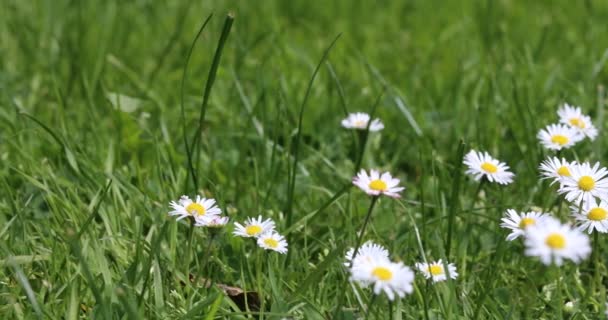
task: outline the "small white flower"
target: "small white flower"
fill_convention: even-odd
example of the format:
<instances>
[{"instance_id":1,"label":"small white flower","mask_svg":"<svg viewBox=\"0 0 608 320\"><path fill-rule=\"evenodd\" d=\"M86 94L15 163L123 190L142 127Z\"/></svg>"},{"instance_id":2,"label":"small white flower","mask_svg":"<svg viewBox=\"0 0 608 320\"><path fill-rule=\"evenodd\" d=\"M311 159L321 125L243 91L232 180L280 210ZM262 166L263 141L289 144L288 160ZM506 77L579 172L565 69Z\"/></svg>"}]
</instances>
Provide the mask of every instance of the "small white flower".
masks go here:
<instances>
[{"instance_id":1,"label":"small white flower","mask_svg":"<svg viewBox=\"0 0 608 320\"><path fill-rule=\"evenodd\" d=\"M560 182L565 177L571 176L570 169L571 166L576 164L575 161L570 163L563 158L561 160L556 157L552 157L554 158L549 158L542 162L539 168L544 179L554 179L551 185L556 182Z\"/></svg>"},{"instance_id":2,"label":"small white flower","mask_svg":"<svg viewBox=\"0 0 608 320\"><path fill-rule=\"evenodd\" d=\"M346 119L343 119L341 123L343 127L350 129L355 129L364 130L367 128L370 117L367 113L358 112L356 113L350 113ZM378 119L374 119L371 123L368 130L373 132L382 130L384 127L383 123Z\"/></svg>"},{"instance_id":3,"label":"small white flower","mask_svg":"<svg viewBox=\"0 0 608 320\"><path fill-rule=\"evenodd\" d=\"M271 232L265 233L258 237L257 242L258 246L262 248L268 250L272 250L284 254L288 251L287 247L288 245L286 241L283 236L273 231Z\"/></svg>"},{"instance_id":4,"label":"small white flower","mask_svg":"<svg viewBox=\"0 0 608 320\"><path fill-rule=\"evenodd\" d=\"M196 196L196 201L192 201L189 197L184 195L176 202L171 200L170 205L173 210L169 212L169 216L178 216L177 221L190 216L194 218L197 225L204 225L211 219L221 214L221 210L215 206L215 199L206 199L200 196Z\"/></svg>"},{"instance_id":5,"label":"small white flower","mask_svg":"<svg viewBox=\"0 0 608 320\"><path fill-rule=\"evenodd\" d=\"M257 219L249 217L245 222L245 226L240 224L241 223L235 222L236 229L233 232L234 235L244 237L258 237L263 234L268 233L274 231L275 225L274 221L270 218L263 221L262 216L258 216Z\"/></svg>"},{"instance_id":6,"label":"small white flower","mask_svg":"<svg viewBox=\"0 0 608 320\"><path fill-rule=\"evenodd\" d=\"M430 263L416 263L416 268L423 274L426 279L431 279L432 277L433 282L439 282L447 280L447 274L441 259L437 261ZM452 263L447 263L450 279L457 279L458 275L455 265Z\"/></svg>"},{"instance_id":7,"label":"small white flower","mask_svg":"<svg viewBox=\"0 0 608 320\"><path fill-rule=\"evenodd\" d=\"M565 198L569 201L577 204L581 201L591 201L593 197L602 198L608 196L608 180L604 177L608 175L608 171L605 167L600 168L597 162L592 168L589 163L585 162L586 163L570 165L570 176L564 177L561 181L561 187L557 190L561 194L565 194Z\"/></svg>"},{"instance_id":8,"label":"small white flower","mask_svg":"<svg viewBox=\"0 0 608 320\"><path fill-rule=\"evenodd\" d=\"M368 241L361 246L358 251L354 261L352 261L354 252L354 248L350 248L345 255L345 261L344 266L348 267L352 264L371 262L382 257L388 260L389 254L387 250L382 246L374 243L370 241Z\"/></svg>"},{"instance_id":9,"label":"small white flower","mask_svg":"<svg viewBox=\"0 0 608 320\"><path fill-rule=\"evenodd\" d=\"M196 226L202 226L214 228L219 228L224 226L229 222L229 218L224 216L214 216L207 220L209 221L201 222L197 221L195 225Z\"/></svg>"},{"instance_id":10,"label":"small white flower","mask_svg":"<svg viewBox=\"0 0 608 320\"><path fill-rule=\"evenodd\" d=\"M384 195L395 198L400 198L399 194L405 187L398 187L400 180L392 177L390 173L386 172L381 174L374 169L370 170L369 176L366 171L362 169L353 180L353 184L368 194L374 196Z\"/></svg>"},{"instance_id":11,"label":"small white flower","mask_svg":"<svg viewBox=\"0 0 608 320\"><path fill-rule=\"evenodd\" d=\"M598 131L592 123L591 118L587 115L582 114L581 108L569 105L565 102L558 110L558 114L560 118L560 122L568 125L578 130L578 132L587 137L593 140L597 137Z\"/></svg>"},{"instance_id":12,"label":"small white flower","mask_svg":"<svg viewBox=\"0 0 608 320\"><path fill-rule=\"evenodd\" d=\"M564 259L569 259L576 263L580 262L590 254L591 250L589 239L584 233L565 224L561 224L557 219L551 218L545 218L542 224L529 226L526 230L525 237L526 255L539 257L543 264L548 265L554 263L559 266L563 264Z\"/></svg>"},{"instance_id":13,"label":"small white flower","mask_svg":"<svg viewBox=\"0 0 608 320\"><path fill-rule=\"evenodd\" d=\"M464 156L464 164L468 166L466 173L473 175L474 179L478 181L485 177L491 182L496 182L505 185L511 183L513 180L514 174L508 171L509 167L504 163L493 158L486 152L479 152L472 150Z\"/></svg>"},{"instance_id":14,"label":"small white flower","mask_svg":"<svg viewBox=\"0 0 608 320\"><path fill-rule=\"evenodd\" d=\"M401 297L413 292L413 288L412 284L414 279L414 274L409 267L403 265L401 262L395 263L381 257L378 257L369 262L361 262L361 260L355 259L356 263L351 269L351 281L354 281L365 287L370 285L373 286L373 292L377 295L384 291L390 301L394 300L396 296Z\"/></svg>"},{"instance_id":15,"label":"small white flower","mask_svg":"<svg viewBox=\"0 0 608 320\"><path fill-rule=\"evenodd\" d=\"M570 206L574 217L579 224L578 230L586 231L590 234L595 230L601 233L608 233L608 203L601 199L598 204L594 198L593 200L583 202L580 212L578 206Z\"/></svg>"},{"instance_id":16,"label":"small white flower","mask_svg":"<svg viewBox=\"0 0 608 320\"><path fill-rule=\"evenodd\" d=\"M501 219L501 227L506 228L511 230L511 233L507 236L506 240L511 241L516 239L521 236L524 236L527 228L533 225L539 224L547 215L542 213L533 211L525 213L518 213L512 209L508 209L506 212L506 216Z\"/></svg>"},{"instance_id":17,"label":"small white flower","mask_svg":"<svg viewBox=\"0 0 608 320\"><path fill-rule=\"evenodd\" d=\"M559 150L571 147L572 146L584 138L584 136L575 128L568 126L560 124L552 124L543 129L541 129L537 135L537 137L545 148L553 150Z\"/></svg>"}]
</instances>

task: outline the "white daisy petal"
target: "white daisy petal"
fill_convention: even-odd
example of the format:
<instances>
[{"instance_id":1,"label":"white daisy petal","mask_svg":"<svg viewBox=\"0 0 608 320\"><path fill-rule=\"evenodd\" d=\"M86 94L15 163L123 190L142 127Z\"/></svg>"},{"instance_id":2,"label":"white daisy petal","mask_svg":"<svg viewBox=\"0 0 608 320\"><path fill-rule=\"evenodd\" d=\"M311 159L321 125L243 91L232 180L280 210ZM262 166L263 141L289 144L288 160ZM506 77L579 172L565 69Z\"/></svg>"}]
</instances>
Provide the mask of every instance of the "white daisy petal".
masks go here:
<instances>
[{"instance_id":1,"label":"white daisy petal","mask_svg":"<svg viewBox=\"0 0 608 320\"><path fill-rule=\"evenodd\" d=\"M580 107L574 106L564 103L558 110L558 115L560 118L560 122L565 124L571 127L576 129L580 134L593 140L597 137L598 131L596 127L592 124L591 119L588 115L583 114Z\"/></svg>"},{"instance_id":2,"label":"white daisy petal","mask_svg":"<svg viewBox=\"0 0 608 320\"><path fill-rule=\"evenodd\" d=\"M587 231L590 235L594 230L601 233L608 233L608 203L601 199L598 204L595 198L589 201L583 202L582 206L571 206L572 214L578 224L578 229L582 231Z\"/></svg>"},{"instance_id":3,"label":"white daisy petal","mask_svg":"<svg viewBox=\"0 0 608 320\"><path fill-rule=\"evenodd\" d=\"M395 198L399 198L400 197L399 193L404 190L404 187L398 187L399 179L393 179L390 173L386 172L381 175L377 170L371 169L369 176L366 171L362 169L353 180L353 184L368 194L374 196L384 195Z\"/></svg>"},{"instance_id":4,"label":"white daisy petal","mask_svg":"<svg viewBox=\"0 0 608 320\"><path fill-rule=\"evenodd\" d=\"M542 224L534 225L530 226L526 229L525 236L526 255L539 257L542 263L546 265L555 264L559 266L562 265L564 260L568 259L578 263L587 258L591 251L589 239L584 233L565 224L561 224L557 219L551 218L545 218Z\"/></svg>"},{"instance_id":5,"label":"white daisy petal","mask_svg":"<svg viewBox=\"0 0 608 320\"><path fill-rule=\"evenodd\" d=\"M575 128L568 126L560 124L551 124L538 132L537 137L545 148L553 150L559 150L571 147L584 138L584 136Z\"/></svg>"},{"instance_id":6,"label":"white daisy petal","mask_svg":"<svg viewBox=\"0 0 608 320\"><path fill-rule=\"evenodd\" d=\"M341 121L342 126L349 129L353 129L364 130L367 128L370 117L367 113L358 112L356 113L350 113L347 118ZM373 119L369 127L369 131L373 132L382 130L385 127L379 119Z\"/></svg>"},{"instance_id":7,"label":"white daisy petal","mask_svg":"<svg viewBox=\"0 0 608 320\"><path fill-rule=\"evenodd\" d=\"M464 163L468 168L465 173L472 175L476 181L478 181L485 177L490 182L496 182L504 185L512 183L513 181L514 174L509 171L509 167L505 164L493 158L486 152L483 153L472 150L464 156Z\"/></svg>"},{"instance_id":8,"label":"white daisy petal","mask_svg":"<svg viewBox=\"0 0 608 320\"><path fill-rule=\"evenodd\" d=\"M258 216L257 218L248 217L243 226L239 223L235 222L235 229L233 232L234 235L244 237L253 237L257 238L264 234L273 232L275 227L275 223L270 219L263 220L262 216Z\"/></svg>"},{"instance_id":9,"label":"white daisy petal","mask_svg":"<svg viewBox=\"0 0 608 320\"><path fill-rule=\"evenodd\" d=\"M508 209L506 212L506 216L501 219L501 227L506 228L511 230L511 233L507 237L507 241L512 241L525 234L525 231L529 226L534 225L541 223L543 219L547 217L547 214L542 213L533 211L525 213L518 213L512 209Z\"/></svg>"},{"instance_id":10,"label":"white daisy petal","mask_svg":"<svg viewBox=\"0 0 608 320\"><path fill-rule=\"evenodd\" d=\"M257 239L257 244L262 248L268 250L272 250L284 254L288 251L287 247L288 245L286 241L283 236L273 231L260 235Z\"/></svg>"},{"instance_id":11,"label":"white daisy petal","mask_svg":"<svg viewBox=\"0 0 608 320\"><path fill-rule=\"evenodd\" d=\"M380 255L368 261L364 261L359 259L355 259L356 262L350 270L351 274L351 280L365 287L372 285L374 294L385 293L389 300L393 300L397 297L404 297L405 295L413 292L413 286L414 274L409 267L405 266L400 262L396 263L392 262Z\"/></svg>"},{"instance_id":12,"label":"white daisy petal","mask_svg":"<svg viewBox=\"0 0 608 320\"><path fill-rule=\"evenodd\" d=\"M588 162L578 164L570 165L570 176L564 176L561 180L561 186L558 190L559 194L564 194L567 200L576 204L580 204L580 201L591 201L593 197L602 198L608 196L608 179L605 177L608 173L605 168L599 168L599 163L597 163L592 167Z\"/></svg>"},{"instance_id":13,"label":"white daisy petal","mask_svg":"<svg viewBox=\"0 0 608 320\"><path fill-rule=\"evenodd\" d=\"M426 279L431 279L435 282L439 282L447 280L447 274L443 263L441 259L437 261L430 263L416 263L416 268L423 274ZM455 265L451 263L447 263L450 279L457 279L458 275Z\"/></svg>"}]
</instances>

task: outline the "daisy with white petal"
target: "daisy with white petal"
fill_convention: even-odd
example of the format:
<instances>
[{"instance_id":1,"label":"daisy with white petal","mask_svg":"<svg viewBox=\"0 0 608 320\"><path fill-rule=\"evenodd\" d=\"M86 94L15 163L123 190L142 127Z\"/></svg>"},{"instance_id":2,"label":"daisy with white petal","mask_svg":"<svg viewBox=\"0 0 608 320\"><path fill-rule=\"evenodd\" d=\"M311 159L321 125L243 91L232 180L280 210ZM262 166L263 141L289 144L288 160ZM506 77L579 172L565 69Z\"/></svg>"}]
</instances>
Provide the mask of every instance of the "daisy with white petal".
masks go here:
<instances>
[{"instance_id":1,"label":"daisy with white petal","mask_svg":"<svg viewBox=\"0 0 608 320\"><path fill-rule=\"evenodd\" d=\"M380 245L374 243L370 241L368 241L361 246L357 252L354 262L353 260L354 248L350 248L345 255L345 261L344 266L348 267L357 263L361 263L370 262L374 261L374 259L378 259L383 257L388 260L389 254L387 249Z\"/></svg>"},{"instance_id":2,"label":"daisy with white petal","mask_svg":"<svg viewBox=\"0 0 608 320\"><path fill-rule=\"evenodd\" d=\"M597 128L592 124L591 119L588 115L583 114L580 107L572 106L566 103L558 110L558 114L560 118L560 122L568 125L576 129L580 133L585 136L593 140L597 137L598 133Z\"/></svg>"},{"instance_id":3,"label":"daisy with white petal","mask_svg":"<svg viewBox=\"0 0 608 320\"><path fill-rule=\"evenodd\" d=\"M343 127L350 129L355 129L364 130L367 128L370 117L367 113L358 112L356 113L350 113L347 118L343 119L341 123ZM384 127L383 123L378 119L374 119L371 123L368 130L373 132L382 130Z\"/></svg>"},{"instance_id":4,"label":"daisy with white petal","mask_svg":"<svg viewBox=\"0 0 608 320\"><path fill-rule=\"evenodd\" d=\"M274 231L275 225L274 221L270 218L263 221L262 215L255 218L248 217L244 225L239 224L241 223L235 222L236 229L233 232L234 235L244 237L258 237L263 234L268 233Z\"/></svg>"},{"instance_id":5,"label":"daisy with white petal","mask_svg":"<svg viewBox=\"0 0 608 320\"><path fill-rule=\"evenodd\" d=\"M193 217L197 222L199 221L203 222L212 217L221 214L221 210L214 204L216 203L214 199L207 199L200 196L196 196L196 201L192 201L189 197L184 195L176 202L171 200L170 205L173 210L169 212L169 216L178 216L177 221L187 217Z\"/></svg>"},{"instance_id":6,"label":"daisy with white petal","mask_svg":"<svg viewBox=\"0 0 608 320\"><path fill-rule=\"evenodd\" d=\"M474 179L478 181L485 177L489 181L505 185L511 183L513 180L514 174L509 171L509 166L493 158L486 152L479 152L472 150L464 156L464 164L468 166L466 173L473 175Z\"/></svg>"},{"instance_id":7,"label":"daisy with white petal","mask_svg":"<svg viewBox=\"0 0 608 320\"><path fill-rule=\"evenodd\" d=\"M197 221L194 226L203 226L213 228L220 228L224 226L229 222L229 218L224 216L214 216L207 219L204 220L206 221Z\"/></svg>"},{"instance_id":8,"label":"daisy with white petal","mask_svg":"<svg viewBox=\"0 0 608 320\"><path fill-rule=\"evenodd\" d=\"M584 136L578 132L579 131L575 128L560 124L551 124L538 132L537 137L545 148L553 150L559 150L571 147L572 146L584 138Z\"/></svg>"},{"instance_id":9,"label":"daisy with white petal","mask_svg":"<svg viewBox=\"0 0 608 320\"><path fill-rule=\"evenodd\" d=\"M595 230L601 233L608 233L608 203L602 199L597 203L595 198L590 201L585 201L579 211L579 206L570 206L574 217L579 225L578 229L582 231L586 230L590 235Z\"/></svg>"},{"instance_id":10,"label":"daisy with white petal","mask_svg":"<svg viewBox=\"0 0 608 320\"><path fill-rule=\"evenodd\" d=\"M396 263L390 261L382 257L377 257L368 263L361 260L355 259L356 264L351 269L351 280L356 282L363 286L373 286L373 292L377 295L384 292L390 301L394 300L396 296L401 297L413 292L413 288L412 284L414 279L414 274L409 267L405 266L400 262Z\"/></svg>"},{"instance_id":11,"label":"daisy with white petal","mask_svg":"<svg viewBox=\"0 0 608 320\"><path fill-rule=\"evenodd\" d=\"M416 268L423 274L426 279L431 279L435 282L439 282L447 280L447 274L443 263L441 259L437 261L430 263L416 263ZM455 265L452 263L447 263L450 279L457 279L458 275Z\"/></svg>"},{"instance_id":12,"label":"daisy with white petal","mask_svg":"<svg viewBox=\"0 0 608 320\"><path fill-rule=\"evenodd\" d=\"M589 239L587 235L569 225L560 223L557 219L551 218L545 218L542 224L529 226L526 230L525 237L526 255L539 257L542 263L546 265L555 264L559 266L563 264L564 259L569 259L576 263L580 262L590 254L591 250Z\"/></svg>"},{"instance_id":13,"label":"daisy with white petal","mask_svg":"<svg viewBox=\"0 0 608 320\"><path fill-rule=\"evenodd\" d=\"M543 213L533 211L525 213L519 213L512 209L508 209L506 212L506 216L501 219L502 222L500 226L511 230L511 233L507 236L506 240L512 241L525 234L526 229L530 226L535 225L542 221L547 215Z\"/></svg>"},{"instance_id":14,"label":"daisy with white petal","mask_svg":"<svg viewBox=\"0 0 608 320\"><path fill-rule=\"evenodd\" d=\"M601 198L608 196L608 180L605 175L608 175L608 170L597 163L592 167L589 163L586 162L581 164L575 164L570 167L570 176L564 177L561 181L561 187L557 190L561 194L565 194L565 198L569 201L578 204L582 201L590 201L594 198L592 197Z\"/></svg>"},{"instance_id":15,"label":"daisy with white petal","mask_svg":"<svg viewBox=\"0 0 608 320\"><path fill-rule=\"evenodd\" d=\"M554 179L554 181L550 184L554 184L555 182L559 182L565 177L571 176L570 167L576 163L575 161L570 163L563 158L561 160L556 157L552 157L554 158L549 158L542 162L539 168L544 179Z\"/></svg>"},{"instance_id":16,"label":"daisy with white petal","mask_svg":"<svg viewBox=\"0 0 608 320\"><path fill-rule=\"evenodd\" d=\"M272 250L284 254L288 251L287 247L288 245L286 241L283 236L273 231L269 232L263 234L258 237L257 242L258 246L262 248L268 250Z\"/></svg>"},{"instance_id":17,"label":"daisy with white petal","mask_svg":"<svg viewBox=\"0 0 608 320\"><path fill-rule=\"evenodd\" d=\"M384 195L395 198L400 198L399 193L405 188L398 186L400 181L399 179L393 178L389 172L385 172L381 174L377 170L371 169L369 176L363 168L353 179L353 184L368 194L374 196Z\"/></svg>"}]
</instances>

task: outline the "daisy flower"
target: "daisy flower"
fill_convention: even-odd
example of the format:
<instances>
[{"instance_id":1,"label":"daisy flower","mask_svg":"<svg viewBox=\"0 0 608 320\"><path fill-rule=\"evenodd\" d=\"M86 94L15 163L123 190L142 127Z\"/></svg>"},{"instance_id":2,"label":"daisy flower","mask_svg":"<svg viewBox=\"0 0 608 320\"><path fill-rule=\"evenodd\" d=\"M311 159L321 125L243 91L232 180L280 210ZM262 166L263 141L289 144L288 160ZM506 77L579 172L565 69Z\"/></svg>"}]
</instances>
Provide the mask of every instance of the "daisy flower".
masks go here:
<instances>
[{"instance_id":1,"label":"daisy flower","mask_svg":"<svg viewBox=\"0 0 608 320\"><path fill-rule=\"evenodd\" d=\"M447 280L447 274L441 259L437 261L430 263L416 263L416 268L422 273L427 280L432 278L433 282L439 282ZM449 273L450 279L456 279L458 275L455 265L452 263L448 263L447 265Z\"/></svg>"},{"instance_id":2,"label":"daisy flower","mask_svg":"<svg viewBox=\"0 0 608 320\"><path fill-rule=\"evenodd\" d=\"M393 198L400 198L399 193L405 188L398 186L400 180L392 177L388 171L380 175L379 171L372 169L369 175L363 168L353 179L353 184L368 194L374 196L379 196L383 194Z\"/></svg>"},{"instance_id":3,"label":"daisy flower","mask_svg":"<svg viewBox=\"0 0 608 320\"><path fill-rule=\"evenodd\" d=\"M207 199L197 195L196 200L192 201L189 197L184 195L177 201L171 201L170 205L173 210L168 213L171 216L178 216L177 221L187 217L193 217L197 225L204 225L211 219L221 214L221 210L214 204L216 203L214 199Z\"/></svg>"},{"instance_id":4,"label":"daisy flower","mask_svg":"<svg viewBox=\"0 0 608 320\"><path fill-rule=\"evenodd\" d=\"M549 158L542 162L539 168L544 179L554 179L551 185L556 182L560 182L564 177L571 177L570 168L569 167L577 163L575 162L570 163L563 158L561 160L556 157L552 157L554 158Z\"/></svg>"},{"instance_id":5,"label":"daisy flower","mask_svg":"<svg viewBox=\"0 0 608 320\"><path fill-rule=\"evenodd\" d=\"M375 259L381 258L383 257L388 260L389 254L387 249L380 245L374 243L370 241L368 241L361 246L358 251L354 261L353 261L354 248L350 248L345 255L345 260L347 261L343 264L348 267L357 263L371 262Z\"/></svg>"},{"instance_id":6,"label":"daisy flower","mask_svg":"<svg viewBox=\"0 0 608 320\"><path fill-rule=\"evenodd\" d=\"M572 146L584 138L584 136L580 134L576 128L575 128L560 124L551 124L545 128L540 130L537 136L543 146L548 149L555 150L559 150L571 147Z\"/></svg>"},{"instance_id":7,"label":"daisy flower","mask_svg":"<svg viewBox=\"0 0 608 320\"><path fill-rule=\"evenodd\" d=\"M365 130L367 128L370 117L367 113L358 112L356 113L350 113L347 118L343 119L341 123L344 128L353 129ZM374 119L371 123L368 130L373 132L382 130L384 127L383 123L378 119Z\"/></svg>"},{"instance_id":8,"label":"daisy flower","mask_svg":"<svg viewBox=\"0 0 608 320\"><path fill-rule=\"evenodd\" d=\"M386 294L389 300L394 300L396 296L400 297L404 297L406 293L408 294L413 292L413 288L412 284L414 279L414 274L409 267L405 266L400 262L396 263L390 261L380 256L374 258L368 262L363 262L359 259L355 259L356 264L351 269L351 281L354 281L365 287L372 285L374 293L378 295L382 292Z\"/></svg>"},{"instance_id":9,"label":"daisy flower","mask_svg":"<svg viewBox=\"0 0 608 320\"><path fill-rule=\"evenodd\" d=\"M228 223L229 219L228 217L216 216L214 216L210 218L207 220L209 221L201 222L196 221L195 226L202 226L214 228L219 228L224 226Z\"/></svg>"},{"instance_id":10,"label":"daisy flower","mask_svg":"<svg viewBox=\"0 0 608 320\"><path fill-rule=\"evenodd\" d=\"M581 164L575 164L570 166L570 176L563 177L561 181L561 187L557 190L561 194L565 194L565 198L571 202L590 201L593 197L602 198L608 195L608 180L604 177L608 175L608 171L605 167L600 168L597 162L593 167L588 163L586 162Z\"/></svg>"},{"instance_id":11,"label":"daisy flower","mask_svg":"<svg viewBox=\"0 0 608 320\"><path fill-rule=\"evenodd\" d=\"M283 236L273 231L262 234L258 237L257 242L258 246L262 248L268 250L272 250L284 254L288 251L287 247L288 245L286 241Z\"/></svg>"},{"instance_id":12,"label":"daisy flower","mask_svg":"<svg viewBox=\"0 0 608 320\"><path fill-rule=\"evenodd\" d=\"M233 232L234 235L244 237L258 237L263 234L268 233L274 231L275 225L274 221L270 218L263 221L262 216L258 216L257 219L249 217L245 222L245 226L240 224L241 223L235 222L236 229Z\"/></svg>"},{"instance_id":13,"label":"daisy flower","mask_svg":"<svg viewBox=\"0 0 608 320\"><path fill-rule=\"evenodd\" d=\"M511 241L516 239L521 236L524 236L527 228L533 225L537 225L542 219L546 218L547 215L543 213L533 211L525 213L518 213L512 209L508 209L506 212L506 216L501 219L502 222L500 226L511 230L511 233L507 236L506 240Z\"/></svg>"},{"instance_id":14,"label":"daisy flower","mask_svg":"<svg viewBox=\"0 0 608 320\"><path fill-rule=\"evenodd\" d=\"M479 152L472 150L464 156L464 164L468 166L466 173L473 175L474 179L478 181L485 177L491 182L495 182L506 185L513 181L514 174L509 171L509 167L504 163L493 158L486 152Z\"/></svg>"},{"instance_id":15,"label":"daisy flower","mask_svg":"<svg viewBox=\"0 0 608 320\"><path fill-rule=\"evenodd\" d=\"M577 228L582 231L586 230L590 235L595 230L601 233L608 233L608 203L601 199L598 204L594 198L593 200L584 202L583 203L579 213L579 206L571 206L572 213L577 222L581 225Z\"/></svg>"},{"instance_id":16,"label":"daisy flower","mask_svg":"<svg viewBox=\"0 0 608 320\"><path fill-rule=\"evenodd\" d=\"M548 265L554 263L559 266L563 264L564 259L569 259L576 263L578 263L584 259L590 254L591 250L590 244L588 236L576 229L574 229L569 225L560 223L557 219L551 218L545 218L542 224L534 225L529 226L526 230L525 239L525 245L526 247L525 254L529 256L538 256L543 264Z\"/></svg>"},{"instance_id":17,"label":"daisy flower","mask_svg":"<svg viewBox=\"0 0 608 320\"><path fill-rule=\"evenodd\" d=\"M569 105L566 103L558 110L558 114L560 118L560 122L568 125L574 128L581 134L593 140L597 137L598 131L592 123L591 118L587 115L582 114L581 108L579 107Z\"/></svg>"}]
</instances>

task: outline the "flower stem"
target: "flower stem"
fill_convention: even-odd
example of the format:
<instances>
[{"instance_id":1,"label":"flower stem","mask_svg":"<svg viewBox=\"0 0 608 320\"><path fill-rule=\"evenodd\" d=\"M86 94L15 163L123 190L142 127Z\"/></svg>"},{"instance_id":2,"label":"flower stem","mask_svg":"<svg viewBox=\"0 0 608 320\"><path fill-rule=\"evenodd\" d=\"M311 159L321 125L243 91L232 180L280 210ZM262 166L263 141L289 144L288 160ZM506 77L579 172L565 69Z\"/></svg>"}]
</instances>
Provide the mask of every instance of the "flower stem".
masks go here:
<instances>
[{"instance_id":1,"label":"flower stem","mask_svg":"<svg viewBox=\"0 0 608 320\"><path fill-rule=\"evenodd\" d=\"M376 294L372 294L372 298L371 298L369 303L367 307L366 315L365 316L365 320L369 319L369 315L371 314L371 311L373 307L377 296ZM354 255L353 256L354 258Z\"/></svg>"},{"instance_id":2,"label":"flower stem","mask_svg":"<svg viewBox=\"0 0 608 320\"><path fill-rule=\"evenodd\" d=\"M563 319L563 306L562 289L562 285L561 268L560 267L555 265L554 268L556 268L557 280L557 290L556 301L557 305L556 306L556 310L557 314L556 319Z\"/></svg>"},{"instance_id":3,"label":"flower stem","mask_svg":"<svg viewBox=\"0 0 608 320\"><path fill-rule=\"evenodd\" d=\"M184 268L185 266L185 278L187 283L191 282L190 281L190 267L192 251L192 246L194 235L194 230L195 228L194 223L194 219L190 219L190 227L188 231L188 238L186 254L186 258Z\"/></svg>"},{"instance_id":4,"label":"flower stem","mask_svg":"<svg viewBox=\"0 0 608 320\"><path fill-rule=\"evenodd\" d=\"M355 259L356 255L357 255L364 235L366 228L368 224L374 207L379 197L380 196L373 196L372 199L365 218L364 223L357 238L353 253L352 258L350 262L349 268L351 268Z\"/></svg>"}]
</instances>

